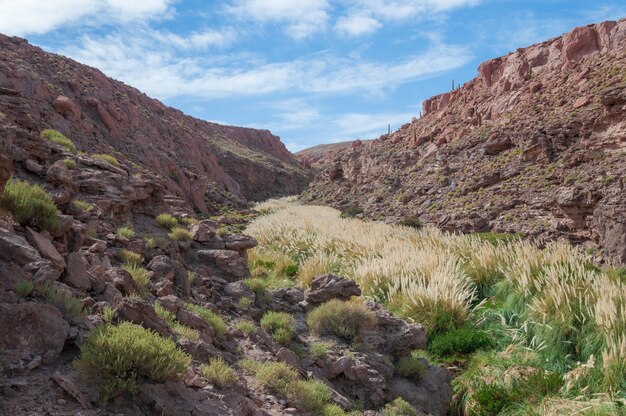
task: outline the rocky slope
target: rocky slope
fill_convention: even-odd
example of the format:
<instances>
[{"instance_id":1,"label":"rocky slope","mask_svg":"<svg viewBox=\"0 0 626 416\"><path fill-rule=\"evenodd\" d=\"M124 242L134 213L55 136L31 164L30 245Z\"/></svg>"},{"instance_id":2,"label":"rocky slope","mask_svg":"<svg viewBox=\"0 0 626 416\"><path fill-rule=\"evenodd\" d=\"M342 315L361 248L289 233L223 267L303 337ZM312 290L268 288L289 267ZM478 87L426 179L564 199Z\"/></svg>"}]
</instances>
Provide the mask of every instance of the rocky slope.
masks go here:
<instances>
[{"instance_id":1,"label":"rocky slope","mask_svg":"<svg viewBox=\"0 0 626 416\"><path fill-rule=\"evenodd\" d=\"M603 246L605 257L626 263L626 200L623 190L626 150L626 19L579 27L562 36L483 63L476 78L454 90L426 100L423 104L423 117L403 126L389 137L385 135L370 143L356 143L349 148L320 158L321 172L303 196L306 201L342 207L354 206L366 217L394 221L410 217L448 229L469 232L483 231L518 232L541 238L565 237L573 241Z\"/></svg>"},{"instance_id":2,"label":"rocky slope","mask_svg":"<svg viewBox=\"0 0 626 416\"><path fill-rule=\"evenodd\" d=\"M295 153L295 155L302 164L312 167L315 169L319 169L323 166L323 162L333 158L333 155L347 148L352 147L359 146L364 142L369 142L369 140L364 141L360 140L352 142L351 141L318 145Z\"/></svg>"},{"instance_id":3,"label":"rocky slope","mask_svg":"<svg viewBox=\"0 0 626 416\"><path fill-rule=\"evenodd\" d=\"M23 39L0 35L0 110L7 122L16 126L19 137L37 136L42 129L50 128L60 131L74 141L81 152L106 153L154 172L161 177L166 191L173 201L181 199L181 209L191 208L203 213L217 208L220 204L229 203L241 205L247 200L262 200L272 196L299 193L310 180L310 171L298 163L275 135L268 131L219 125L190 117L175 109L168 107L133 88L107 77L100 71L59 55L52 54L30 45Z\"/></svg>"}]
</instances>

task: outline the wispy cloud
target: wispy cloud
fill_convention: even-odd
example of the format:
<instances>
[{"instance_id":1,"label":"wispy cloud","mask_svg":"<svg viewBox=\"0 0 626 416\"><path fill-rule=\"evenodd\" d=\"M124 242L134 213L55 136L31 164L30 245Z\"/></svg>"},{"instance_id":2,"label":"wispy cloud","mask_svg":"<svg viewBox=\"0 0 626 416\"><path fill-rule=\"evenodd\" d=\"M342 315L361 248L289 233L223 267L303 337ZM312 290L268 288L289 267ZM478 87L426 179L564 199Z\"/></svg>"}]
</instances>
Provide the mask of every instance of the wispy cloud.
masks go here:
<instances>
[{"instance_id":1,"label":"wispy cloud","mask_svg":"<svg viewBox=\"0 0 626 416\"><path fill-rule=\"evenodd\" d=\"M338 33L350 36L359 36L373 33L383 26L381 22L369 16L351 15L352 16L345 16L340 18L336 24L335 29Z\"/></svg>"},{"instance_id":2,"label":"wispy cloud","mask_svg":"<svg viewBox=\"0 0 626 416\"><path fill-rule=\"evenodd\" d=\"M32 34L43 34L67 25L97 26L109 23L122 24L139 20L144 21L158 16L162 16L168 11L173 0L57 0L53 1L27 0L14 1L4 0L0 2L0 33L21 36Z\"/></svg>"}]
</instances>

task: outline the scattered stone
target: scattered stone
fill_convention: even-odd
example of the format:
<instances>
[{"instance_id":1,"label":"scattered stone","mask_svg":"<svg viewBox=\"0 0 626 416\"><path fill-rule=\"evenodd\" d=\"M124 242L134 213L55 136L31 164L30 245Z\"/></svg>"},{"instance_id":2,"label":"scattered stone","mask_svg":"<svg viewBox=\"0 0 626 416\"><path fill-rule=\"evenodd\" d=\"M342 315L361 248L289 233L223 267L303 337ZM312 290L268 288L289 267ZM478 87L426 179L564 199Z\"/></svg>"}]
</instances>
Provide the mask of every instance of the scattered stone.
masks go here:
<instances>
[{"instance_id":1,"label":"scattered stone","mask_svg":"<svg viewBox=\"0 0 626 416\"><path fill-rule=\"evenodd\" d=\"M361 296L361 290L353 280L331 274L327 274L325 275L316 276L313 280L309 289L305 295L305 300L311 304L320 304L332 299L348 300L353 296Z\"/></svg>"}]
</instances>

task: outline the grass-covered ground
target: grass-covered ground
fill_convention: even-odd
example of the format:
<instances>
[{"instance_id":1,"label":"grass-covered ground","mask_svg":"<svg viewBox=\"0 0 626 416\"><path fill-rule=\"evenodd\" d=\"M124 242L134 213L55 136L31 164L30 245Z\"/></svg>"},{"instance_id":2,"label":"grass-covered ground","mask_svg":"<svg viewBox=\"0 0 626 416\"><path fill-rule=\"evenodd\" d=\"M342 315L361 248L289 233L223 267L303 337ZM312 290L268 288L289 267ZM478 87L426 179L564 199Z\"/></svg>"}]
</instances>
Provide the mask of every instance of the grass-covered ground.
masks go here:
<instances>
[{"instance_id":1,"label":"grass-covered ground","mask_svg":"<svg viewBox=\"0 0 626 416\"><path fill-rule=\"evenodd\" d=\"M297 205L292 198L261 204L256 208L264 214L251 223L247 231L260 242L250 254L250 265L258 287L299 285L308 286L315 275L332 272L354 279L368 296L378 299L396 314L423 324L429 333L429 350L415 352L452 369L455 373L452 415L626 415L626 274L623 269L602 270L587 261L583 253L564 242L553 243L542 249L529 241L500 235L458 235L446 233L430 227L419 229L341 217L340 212L328 207Z\"/></svg>"}]
</instances>

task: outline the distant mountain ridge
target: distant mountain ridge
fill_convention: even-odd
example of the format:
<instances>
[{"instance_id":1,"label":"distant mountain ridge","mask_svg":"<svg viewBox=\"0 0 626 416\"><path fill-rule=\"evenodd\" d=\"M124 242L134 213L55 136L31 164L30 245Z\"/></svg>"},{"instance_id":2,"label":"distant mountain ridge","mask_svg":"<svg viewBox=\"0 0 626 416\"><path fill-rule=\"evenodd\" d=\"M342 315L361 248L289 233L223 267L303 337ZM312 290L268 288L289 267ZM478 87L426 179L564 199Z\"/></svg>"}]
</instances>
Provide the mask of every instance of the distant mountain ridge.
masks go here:
<instances>
[{"instance_id":1,"label":"distant mountain ridge","mask_svg":"<svg viewBox=\"0 0 626 416\"><path fill-rule=\"evenodd\" d=\"M299 193L305 188L311 178L311 171L300 164L271 131L220 125L204 121L185 115L181 111L171 108L131 87L107 77L100 71L59 55L48 53L20 38L0 35L0 109L6 116L5 122L14 124L26 134L38 135L45 128L54 128L72 139L82 151L96 153L109 153L158 173L166 183L166 193L183 204L200 212L204 212L226 203L241 205L247 200L261 200L274 196Z\"/></svg>"},{"instance_id":2,"label":"distant mountain ridge","mask_svg":"<svg viewBox=\"0 0 626 416\"><path fill-rule=\"evenodd\" d=\"M364 217L397 221L410 216L446 229L468 232L484 231L521 232L531 236L550 239L564 237L576 242L602 246L607 257L626 263L626 201L623 190L626 166L626 19L579 27L564 35L480 64L476 78L453 90L426 100L423 104L423 117L406 124L390 136L384 135L372 142L329 153L324 156L323 170L304 194L304 201L343 207L358 205Z\"/></svg>"}]
</instances>

